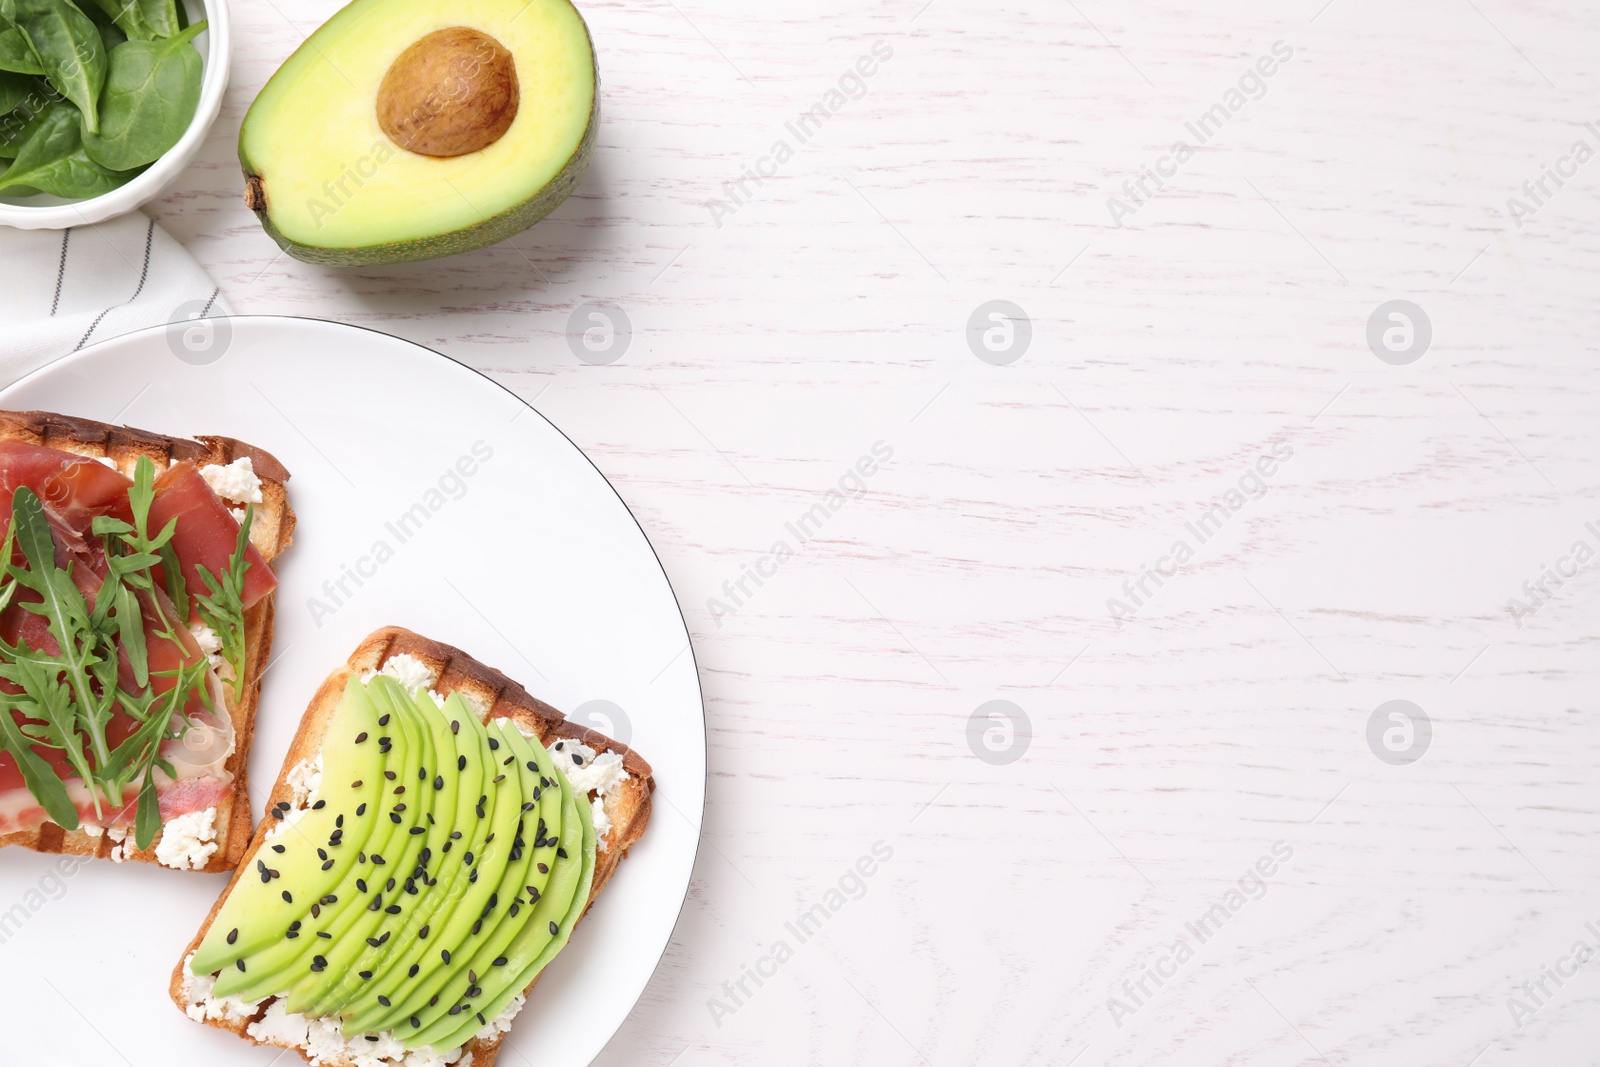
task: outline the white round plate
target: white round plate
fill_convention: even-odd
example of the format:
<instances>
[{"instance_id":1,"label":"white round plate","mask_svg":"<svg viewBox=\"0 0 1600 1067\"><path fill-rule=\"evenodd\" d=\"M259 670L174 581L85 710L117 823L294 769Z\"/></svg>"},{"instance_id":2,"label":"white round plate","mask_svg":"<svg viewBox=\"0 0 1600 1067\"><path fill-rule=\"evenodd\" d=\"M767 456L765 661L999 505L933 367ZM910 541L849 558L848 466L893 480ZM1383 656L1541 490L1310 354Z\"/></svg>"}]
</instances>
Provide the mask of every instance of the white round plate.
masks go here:
<instances>
[{"instance_id":1,"label":"white round plate","mask_svg":"<svg viewBox=\"0 0 1600 1067\"><path fill-rule=\"evenodd\" d=\"M54 411L176 435L219 434L250 442L276 455L291 472L290 501L299 519L292 546L279 561L276 630L249 762L253 813L259 815L306 704L322 679L374 628L394 623L458 647L504 672L568 715L596 700L622 710L588 722L630 744L652 764L658 787L651 824L517 1018L502 1063L565 1067L589 1064L631 1011L668 942L686 894L697 848L705 785L705 733L701 693L684 621L659 562L637 523L598 470L548 421L494 381L428 349L376 332L316 320L243 316L152 329L106 341L53 363L0 392L0 408ZM268 1067L279 1053L190 1021L167 998L169 974L228 878L136 863L82 862L4 848L0 863L0 1063L53 1067L198 1063ZM456 467L475 448L482 461L467 478Z\"/></svg>"}]
</instances>

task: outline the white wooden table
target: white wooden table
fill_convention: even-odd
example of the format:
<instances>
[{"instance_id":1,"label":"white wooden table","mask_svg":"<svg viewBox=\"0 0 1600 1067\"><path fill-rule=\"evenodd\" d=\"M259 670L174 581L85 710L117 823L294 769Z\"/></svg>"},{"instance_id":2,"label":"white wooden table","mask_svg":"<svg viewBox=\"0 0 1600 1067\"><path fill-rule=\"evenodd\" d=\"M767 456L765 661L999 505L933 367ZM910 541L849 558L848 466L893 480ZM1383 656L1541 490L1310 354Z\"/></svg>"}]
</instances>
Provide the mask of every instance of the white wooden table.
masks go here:
<instances>
[{"instance_id":1,"label":"white wooden table","mask_svg":"<svg viewBox=\"0 0 1600 1067\"><path fill-rule=\"evenodd\" d=\"M237 311L327 317L398 333L476 365L534 402L611 477L658 547L690 621L707 699L712 777L701 860L673 947L602 1064L1150 1064L1593 1065L1598 963L1554 982L1579 940L1600 952L1600 684L1596 561L1563 563L1576 541L1600 551L1599 162L1562 162L1578 139L1597 150L1597 5L1465 0L1120 5L949 0L757 5L727 0L586 2L603 69L604 115L594 166L576 197L513 244L430 264L340 272L281 258L242 205L233 142L248 101L335 0L237 4L236 78L202 160L152 213L214 273ZM632 322L631 346L609 366L580 361L566 339L575 307L610 300ZM997 319L986 361L968 344L967 319L990 300L1012 301L1029 320ZM852 93L803 145L785 127L841 82ZM1520 621L1507 606L1550 566L1576 572ZM1368 321L1392 299L1420 307L1432 334L1419 359L1420 319ZM1368 719L1390 700L1412 701L1432 726L1424 756L1420 719ZM875 445L887 462L813 512ZM1523 189L1550 165L1569 172L1538 204ZM994 699L1021 709L1011 720L970 720ZM846 77L877 48L871 78ZM746 166L776 175L737 187ZM765 163L783 137L793 158Z\"/></svg>"}]
</instances>

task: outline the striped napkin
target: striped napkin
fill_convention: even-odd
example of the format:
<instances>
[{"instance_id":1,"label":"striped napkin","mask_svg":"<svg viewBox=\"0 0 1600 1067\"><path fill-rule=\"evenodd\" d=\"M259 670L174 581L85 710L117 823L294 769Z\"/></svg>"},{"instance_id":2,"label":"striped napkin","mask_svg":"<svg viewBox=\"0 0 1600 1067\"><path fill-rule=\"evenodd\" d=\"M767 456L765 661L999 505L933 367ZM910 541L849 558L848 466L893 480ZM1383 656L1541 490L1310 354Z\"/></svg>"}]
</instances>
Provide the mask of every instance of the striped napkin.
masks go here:
<instances>
[{"instance_id":1,"label":"striped napkin","mask_svg":"<svg viewBox=\"0 0 1600 1067\"><path fill-rule=\"evenodd\" d=\"M19 230L0 227L0 384L10 383L35 368L98 341L141 328L173 321L231 313L216 284L177 241L143 213L135 212L106 222L62 230Z\"/></svg>"}]
</instances>

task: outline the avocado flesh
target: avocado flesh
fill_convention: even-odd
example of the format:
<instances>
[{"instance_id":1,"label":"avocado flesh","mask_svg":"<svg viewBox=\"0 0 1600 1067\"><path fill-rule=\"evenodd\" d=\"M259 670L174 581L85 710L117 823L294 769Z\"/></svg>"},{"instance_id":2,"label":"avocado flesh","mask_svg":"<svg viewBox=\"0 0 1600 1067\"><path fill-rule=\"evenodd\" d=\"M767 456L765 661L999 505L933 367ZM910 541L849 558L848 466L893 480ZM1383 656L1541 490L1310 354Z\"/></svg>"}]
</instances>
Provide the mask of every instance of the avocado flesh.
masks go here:
<instances>
[{"instance_id":1,"label":"avocado flesh","mask_svg":"<svg viewBox=\"0 0 1600 1067\"><path fill-rule=\"evenodd\" d=\"M360 817L351 812L344 825L361 824L370 832L337 886L317 899L315 911L301 917L299 928L279 943L246 960L246 970L233 985L226 984L227 970L218 981L216 990L239 989L235 993L218 993L253 1001L269 995L284 995L312 971L316 956L328 957L330 950L359 917L370 898L374 876L382 871L381 880L389 877L388 857L406 831L387 818L392 787L414 775L421 752L392 721L388 727L376 723L386 710L371 687L366 695L374 710L374 730L363 744L381 749L380 737L389 737L392 743L384 766L377 776L377 791ZM360 907L349 906L359 900Z\"/></svg>"},{"instance_id":2,"label":"avocado flesh","mask_svg":"<svg viewBox=\"0 0 1600 1067\"><path fill-rule=\"evenodd\" d=\"M517 995L529 986L547 963L564 947L588 902L595 867L597 842L586 794L575 794L563 773L557 771L555 777L561 782L563 800L569 805L560 845L569 854L556 869L532 916L502 953L507 963L490 971L472 1011L440 1020L416 1035L415 1041L443 1050L464 1044L489 1020L496 1018ZM558 934L550 935L550 922L556 922Z\"/></svg>"},{"instance_id":3,"label":"avocado flesh","mask_svg":"<svg viewBox=\"0 0 1600 1067\"><path fill-rule=\"evenodd\" d=\"M325 801L323 808L307 811L292 827L279 831L258 853L258 859L281 875L263 883L255 870L246 870L235 883L194 956L191 967L197 976L225 970L217 986L218 996L234 996L258 975L252 965L258 954L296 944L284 936L292 922L308 920L310 904L337 887L354 866L372 825L352 816L361 803L373 804L378 798L386 759L375 742L377 713L359 684L347 688L325 734L322 782L317 799ZM294 898L294 904L283 902L281 894L286 888ZM324 872L323 852L334 864ZM234 963L244 958L247 970L241 972ZM365 732L369 739L359 744L353 740ZM337 845L330 844L336 831L342 830ZM233 945L226 940L237 929Z\"/></svg>"},{"instance_id":4,"label":"avocado flesh","mask_svg":"<svg viewBox=\"0 0 1600 1067\"><path fill-rule=\"evenodd\" d=\"M487 918L481 936L470 936L453 962L453 973L439 994L439 1001L416 1013L422 1026L414 1040L429 1043L420 1035L436 1023L453 1029L476 1016L477 1002L509 963L508 947L531 919L522 912L538 905L525 896L531 887L544 897L556 868L568 862L557 855L562 828L575 826L576 812L567 810L570 800L565 790L555 787L543 791L537 809L525 816L526 831L519 831L519 840L524 840L522 859L508 864L498 892L498 906ZM498 731L503 757L501 771L515 771L520 779L522 797L531 799L544 781L559 785L553 762L541 746L537 754L513 723L500 719L490 725L491 737ZM546 844L535 848L540 826L544 826ZM495 965L503 957L508 964Z\"/></svg>"},{"instance_id":5,"label":"avocado flesh","mask_svg":"<svg viewBox=\"0 0 1600 1067\"><path fill-rule=\"evenodd\" d=\"M475 948L509 910L524 879L531 878L536 852L551 852L530 848L536 812L523 812L522 805L531 800L536 778L515 761L499 729L490 726L485 732L491 755L485 774L493 780L484 789L495 800L493 841L487 841L474 859L479 878L465 885L466 890L436 938L429 938L436 951L425 962L420 981L398 997L390 993L392 1006L371 1017L355 1016L346 1021L352 1032L392 1029L408 1047L414 1047L412 1020L448 1011L454 986L460 977L462 986ZM450 960L444 961L441 950L449 950ZM527 777L529 785L524 793L523 776Z\"/></svg>"},{"instance_id":6,"label":"avocado flesh","mask_svg":"<svg viewBox=\"0 0 1600 1067\"><path fill-rule=\"evenodd\" d=\"M240 130L239 155L259 220L277 243L296 259L332 265L382 264L426 259L484 247L518 233L554 209L576 186L587 166L596 133L598 93L594 56L586 25L568 0L460 0L450 5L403 3L399 0L354 0L313 33L271 78L250 109ZM457 26L473 28L497 40L514 58L521 105L502 137L478 151L446 159L420 155L395 146L379 125L375 100L387 69L406 48L430 33Z\"/></svg>"},{"instance_id":7,"label":"avocado flesh","mask_svg":"<svg viewBox=\"0 0 1600 1067\"><path fill-rule=\"evenodd\" d=\"M401 945L402 953L380 988L376 989L372 1001L345 1016L344 1025L347 1033L374 1032L390 1029L396 1021L407 1019L401 1012L413 1005L425 1004L431 993L423 990L444 965L440 952L454 947L449 929L467 896L477 887L471 875L475 869L464 862L469 853L478 863L487 850L487 837L494 831L498 794L491 784L496 762L483 727L461 698L452 694L443 710L445 718L462 724L457 739L458 757L465 755L468 771L475 771L481 787L477 793L466 797L459 811L457 832L462 834L443 847L431 893L443 898L427 937ZM378 992L391 1001L388 1007L376 1002ZM481 799L484 818L475 817Z\"/></svg>"},{"instance_id":8,"label":"avocado flesh","mask_svg":"<svg viewBox=\"0 0 1600 1067\"><path fill-rule=\"evenodd\" d=\"M387 951L395 942L394 932L403 926L409 913L415 911L421 890L414 882L418 861L428 836L428 818L435 793L431 783L439 771L434 735L409 695L395 680L380 676L368 683L368 691L380 713L379 723L396 748L404 746L407 757L395 781L387 781L381 810L369 810L368 818L387 819L393 828L383 867L369 863L368 894L341 896L337 906L346 922L338 929L327 927L335 937L320 954L327 962L319 971L307 970L285 997L287 1011L322 1015L351 999L370 984L370 968L355 966L355 960L370 948L367 939L391 935L381 947Z\"/></svg>"},{"instance_id":9,"label":"avocado flesh","mask_svg":"<svg viewBox=\"0 0 1600 1067\"><path fill-rule=\"evenodd\" d=\"M424 692L415 695L419 713L432 729L440 771L435 781L444 780L431 811L434 817L426 843L430 872L426 892L420 893L420 901L380 949L370 948L352 965L356 971L371 970L373 977L361 995L339 1009L348 1017L383 1009L375 998L389 993L405 976L404 971L415 959L417 946L426 947L434 915L455 896L455 875L464 880L467 874L460 864L444 864L454 843L449 835L456 830L458 813L471 818L481 790L489 750L474 730L461 728L463 719L473 720L472 712L457 697L441 711Z\"/></svg>"}]
</instances>

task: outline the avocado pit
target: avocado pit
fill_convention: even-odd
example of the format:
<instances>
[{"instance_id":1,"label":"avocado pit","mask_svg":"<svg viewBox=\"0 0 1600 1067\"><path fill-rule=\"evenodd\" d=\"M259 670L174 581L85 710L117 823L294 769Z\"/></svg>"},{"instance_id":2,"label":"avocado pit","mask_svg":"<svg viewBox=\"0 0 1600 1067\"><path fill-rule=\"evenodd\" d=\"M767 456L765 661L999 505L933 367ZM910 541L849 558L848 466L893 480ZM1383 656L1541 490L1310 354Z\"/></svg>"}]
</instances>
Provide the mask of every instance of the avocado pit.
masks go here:
<instances>
[{"instance_id":1,"label":"avocado pit","mask_svg":"<svg viewBox=\"0 0 1600 1067\"><path fill-rule=\"evenodd\" d=\"M438 158L450 158L479 151L497 142L510 127L518 111L520 94L514 57L496 38L468 27L452 27L426 34L403 51L385 73L376 97L376 113L382 131L398 146L413 153Z\"/></svg>"}]
</instances>

